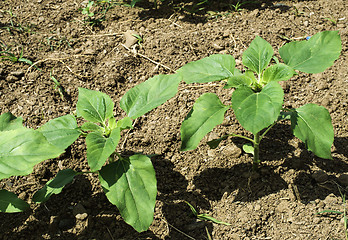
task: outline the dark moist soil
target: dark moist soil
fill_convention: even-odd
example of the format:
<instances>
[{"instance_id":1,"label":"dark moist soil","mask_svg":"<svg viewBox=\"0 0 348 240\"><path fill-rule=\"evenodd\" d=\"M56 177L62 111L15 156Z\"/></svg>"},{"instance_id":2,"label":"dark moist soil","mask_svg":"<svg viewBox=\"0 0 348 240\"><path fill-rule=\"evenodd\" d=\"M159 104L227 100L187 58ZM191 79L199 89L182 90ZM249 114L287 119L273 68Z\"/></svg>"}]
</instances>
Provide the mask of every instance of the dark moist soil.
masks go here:
<instances>
[{"instance_id":1,"label":"dark moist soil","mask_svg":"<svg viewBox=\"0 0 348 240\"><path fill-rule=\"evenodd\" d=\"M147 1L140 2L134 9L120 4L109 10L100 25L91 26L86 23L80 9L87 1L37 0L13 0L0 2L0 39L2 43L12 47L11 51L18 56L23 48L23 57L31 60L39 70L24 63L0 62L0 113L10 112L23 118L26 126L36 128L52 119L75 111L79 86L107 93L116 102L115 115L117 119L126 116L117 104L126 91L156 74L172 72L187 63L216 53L231 54L237 59L237 67L241 68L241 55L257 34L269 42L276 51L288 41L283 36L290 38L306 37L325 30L338 30L342 39L342 54L335 64L323 73L311 75L302 73L281 84L285 90L285 107L298 107L307 103L320 104L329 110L334 126L335 138L332 150L333 160L320 159L307 151L302 143L292 135L289 123L277 124L261 144L261 157L263 161L259 172L251 172L252 157L242 151L243 140L231 138L224 142L216 149L211 150L204 142L230 132L244 134L232 111L228 112L226 120L205 137L197 150L180 152L180 125L196 99L204 92L215 92L226 105L230 103L231 90L222 89L223 83L192 85L181 84L178 94L166 103L137 120L135 128L126 134L127 140L116 149L121 153L140 152L159 155L152 159L157 175L158 191L154 220L148 231L139 234L123 221L115 207L107 201L96 175L80 175L58 195L52 196L45 204L37 205L31 203L32 195L61 169L88 170L83 139L78 139L61 157L38 164L31 175L1 180L0 187L15 193L31 204L31 211L13 214L0 214L0 239L101 239L208 239L208 234L214 239L345 239L344 216L337 214L315 214L324 210L344 211L343 195L347 193L348 171L347 97L348 93L347 48L347 28L348 8L345 0L291 1L256 2L243 5L240 12L231 11L226 1L209 1L204 10L193 15L177 7L192 8L192 2L180 1L166 1L156 9ZM198 211L230 224L229 226L197 221L184 201L191 203ZM123 35L128 30L136 30L144 41L127 49L123 46L125 39ZM50 72L58 80L65 90L62 98L50 78ZM14 14L12 20L8 10Z\"/></svg>"}]
</instances>

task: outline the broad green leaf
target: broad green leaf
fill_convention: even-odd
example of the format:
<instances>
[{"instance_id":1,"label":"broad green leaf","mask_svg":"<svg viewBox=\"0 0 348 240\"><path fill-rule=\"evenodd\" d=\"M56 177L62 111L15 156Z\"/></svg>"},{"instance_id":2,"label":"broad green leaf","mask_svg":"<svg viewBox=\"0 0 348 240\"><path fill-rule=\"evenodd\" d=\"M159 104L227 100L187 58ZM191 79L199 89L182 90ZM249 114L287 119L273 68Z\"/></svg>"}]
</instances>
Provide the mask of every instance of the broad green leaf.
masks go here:
<instances>
[{"instance_id":1,"label":"broad green leaf","mask_svg":"<svg viewBox=\"0 0 348 240\"><path fill-rule=\"evenodd\" d=\"M120 102L121 108L127 113L128 117L133 119L137 118L141 116L162 104L171 98L174 97L178 90L177 89L181 79L177 73L173 75L157 75L138 85L129 90L122 98Z\"/></svg>"},{"instance_id":2,"label":"broad green leaf","mask_svg":"<svg viewBox=\"0 0 348 240\"><path fill-rule=\"evenodd\" d=\"M86 138L87 152L87 157L88 163L91 169L91 171L98 171L103 165L110 156L115 150L120 139L120 130L121 129L117 128L113 130L108 138L104 137L101 132L92 132L88 134Z\"/></svg>"},{"instance_id":3,"label":"broad green leaf","mask_svg":"<svg viewBox=\"0 0 348 240\"><path fill-rule=\"evenodd\" d=\"M246 71L244 74L232 76L233 77L228 78L226 85L224 87L225 89L232 88L237 88L240 86L249 86L253 83L257 81L253 72L251 71Z\"/></svg>"},{"instance_id":4,"label":"broad green leaf","mask_svg":"<svg viewBox=\"0 0 348 240\"><path fill-rule=\"evenodd\" d=\"M116 127L119 127L121 131L125 129L129 129L133 128L132 123L133 125L133 122L131 118L127 117L126 117L122 119L121 118L118 122L117 120Z\"/></svg>"},{"instance_id":5,"label":"broad green leaf","mask_svg":"<svg viewBox=\"0 0 348 240\"><path fill-rule=\"evenodd\" d=\"M21 212L26 210L29 208L29 204L22 200L18 198L16 194L13 193L3 189L0 189L0 212L5 212L10 213Z\"/></svg>"},{"instance_id":6,"label":"broad green leaf","mask_svg":"<svg viewBox=\"0 0 348 240\"><path fill-rule=\"evenodd\" d=\"M229 109L229 106L225 106L214 93L206 93L199 97L196 101L193 107L192 111L183 122L181 128L181 138L182 142L181 149L183 151L192 150L196 148L203 137L209 132L217 125L223 122L225 112Z\"/></svg>"},{"instance_id":7,"label":"broad green leaf","mask_svg":"<svg viewBox=\"0 0 348 240\"><path fill-rule=\"evenodd\" d=\"M58 194L63 190L64 186L72 182L73 179L77 174L78 173L71 169L66 169L58 172L55 178L47 182L44 187L36 192L33 196L33 201L37 203L41 203L47 201L51 195L56 194Z\"/></svg>"},{"instance_id":8,"label":"broad green leaf","mask_svg":"<svg viewBox=\"0 0 348 240\"><path fill-rule=\"evenodd\" d=\"M272 81L285 81L291 78L295 73L295 71L290 67L284 64L280 63L271 66L266 69L263 74L262 79L260 83L264 85Z\"/></svg>"},{"instance_id":9,"label":"broad green leaf","mask_svg":"<svg viewBox=\"0 0 348 240\"><path fill-rule=\"evenodd\" d=\"M255 93L251 88L247 87L241 87L237 89L233 92L232 99L232 107L238 120L245 129L255 134L272 124L278 118L282 106L284 93L280 85L276 82L270 82L263 88L261 92Z\"/></svg>"},{"instance_id":10,"label":"broad green leaf","mask_svg":"<svg viewBox=\"0 0 348 240\"><path fill-rule=\"evenodd\" d=\"M78 97L77 108L78 116L82 116L85 120L90 121L96 123L103 123L107 119L113 116L113 112L114 104L112 100L109 96L104 93L97 91L87 89L83 88L79 88L79 93Z\"/></svg>"},{"instance_id":11,"label":"broad green leaf","mask_svg":"<svg viewBox=\"0 0 348 240\"><path fill-rule=\"evenodd\" d=\"M139 232L146 231L153 221L155 202L156 201L157 187L155 172L150 159L146 156L142 155L134 155L128 158L119 160L103 167L99 172L99 178L107 198L113 204L117 206L125 222L131 225L136 230Z\"/></svg>"},{"instance_id":12,"label":"broad green leaf","mask_svg":"<svg viewBox=\"0 0 348 240\"><path fill-rule=\"evenodd\" d=\"M213 140L207 142L207 143L211 149L213 149L217 148L221 141L225 140L227 139L229 135L224 135L226 136L223 136L217 139L213 139Z\"/></svg>"},{"instance_id":13,"label":"broad green leaf","mask_svg":"<svg viewBox=\"0 0 348 240\"><path fill-rule=\"evenodd\" d=\"M183 79L187 84L192 83L203 83L222 80L232 77L235 70L235 58L231 55L216 54L205 58L195 61L189 63L177 70L177 73L181 75Z\"/></svg>"},{"instance_id":14,"label":"broad green leaf","mask_svg":"<svg viewBox=\"0 0 348 240\"><path fill-rule=\"evenodd\" d=\"M249 69L258 74L261 74L263 70L267 67L271 60L274 53L274 52L271 45L265 40L258 36L256 36L256 37L251 43L249 47L246 51L244 51L242 58L243 65L247 67Z\"/></svg>"},{"instance_id":15,"label":"broad green leaf","mask_svg":"<svg viewBox=\"0 0 348 240\"><path fill-rule=\"evenodd\" d=\"M81 133L77 125L77 123L75 117L71 115L66 115L51 120L49 121L38 129L42 134L46 137L47 141L59 148L64 149L65 149L69 146L79 137Z\"/></svg>"},{"instance_id":16,"label":"broad green leaf","mask_svg":"<svg viewBox=\"0 0 348 240\"><path fill-rule=\"evenodd\" d=\"M333 63L339 56L342 48L341 41L338 31L325 31L316 34L308 40L292 42L286 44L279 49L279 53L284 62L289 66L297 70L308 73L318 73L323 71L327 68L333 65Z\"/></svg>"},{"instance_id":17,"label":"broad green leaf","mask_svg":"<svg viewBox=\"0 0 348 240\"><path fill-rule=\"evenodd\" d=\"M45 160L57 157L63 152L63 150L49 143L46 139L41 132L31 129L21 128L13 130L10 131L0 132L0 179L7 178L11 176L17 176L30 174L33 170L33 166Z\"/></svg>"},{"instance_id":18,"label":"broad green leaf","mask_svg":"<svg viewBox=\"0 0 348 240\"><path fill-rule=\"evenodd\" d=\"M81 127L82 130L87 132L90 131L97 131L102 133L103 132L103 128L100 126L94 123L90 122L85 122Z\"/></svg>"},{"instance_id":19,"label":"broad green leaf","mask_svg":"<svg viewBox=\"0 0 348 240\"><path fill-rule=\"evenodd\" d=\"M294 110L293 114L291 116L291 124L293 131L294 135L305 143L307 149L311 151L319 157L326 159L332 159L331 154L331 147L333 143L334 139L334 133L330 115L328 111L324 107L313 104L307 104Z\"/></svg>"},{"instance_id":20,"label":"broad green leaf","mask_svg":"<svg viewBox=\"0 0 348 240\"><path fill-rule=\"evenodd\" d=\"M248 143L244 144L242 148L243 148L243 149L246 153L254 155L254 148L252 144L251 143Z\"/></svg>"},{"instance_id":21,"label":"broad green leaf","mask_svg":"<svg viewBox=\"0 0 348 240\"><path fill-rule=\"evenodd\" d=\"M4 112L1 116L0 114L0 131L5 131L12 130L20 128L24 128L22 123L23 121L24 120L20 117L16 117L9 112L5 113Z\"/></svg>"}]
</instances>

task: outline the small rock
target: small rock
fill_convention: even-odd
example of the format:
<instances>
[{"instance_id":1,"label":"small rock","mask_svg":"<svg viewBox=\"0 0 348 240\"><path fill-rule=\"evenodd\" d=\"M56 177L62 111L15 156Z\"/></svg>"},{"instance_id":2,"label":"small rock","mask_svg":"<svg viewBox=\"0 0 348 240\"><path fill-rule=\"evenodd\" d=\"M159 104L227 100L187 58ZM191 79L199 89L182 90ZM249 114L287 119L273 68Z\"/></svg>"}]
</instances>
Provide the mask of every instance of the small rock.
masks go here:
<instances>
[{"instance_id":1,"label":"small rock","mask_svg":"<svg viewBox=\"0 0 348 240\"><path fill-rule=\"evenodd\" d=\"M224 46L222 46L217 42L213 42L212 46L213 46L214 49L220 51L224 49Z\"/></svg>"},{"instance_id":2,"label":"small rock","mask_svg":"<svg viewBox=\"0 0 348 240\"><path fill-rule=\"evenodd\" d=\"M315 172L312 175L312 177L316 182L321 183L322 183L328 180L328 176L324 171L320 170Z\"/></svg>"},{"instance_id":3,"label":"small rock","mask_svg":"<svg viewBox=\"0 0 348 240\"><path fill-rule=\"evenodd\" d=\"M223 37L226 38L230 36L230 31L229 30L225 30L223 33Z\"/></svg>"},{"instance_id":4,"label":"small rock","mask_svg":"<svg viewBox=\"0 0 348 240\"><path fill-rule=\"evenodd\" d=\"M135 44L136 44L138 40L134 35L138 35L140 34L133 30L128 30L124 33L125 41L126 39L125 46L129 48Z\"/></svg>"},{"instance_id":5,"label":"small rock","mask_svg":"<svg viewBox=\"0 0 348 240\"><path fill-rule=\"evenodd\" d=\"M240 157L241 153L242 155L242 150L235 145L230 144L226 146L223 150L223 154L224 154L230 157L236 158Z\"/></svg>"},{"instance_id":6,"label":"small rock","mask_svg":"<svg viewBox=\"0 0 348 240\"><path fill-rule=\"evenodd\" d=\"M340 183L341 184L345 186L348 186L348 175L346 172L345 174L341 174L338 178L338 180Z\"/></svg>"},{"instance_id":7,"label":"small rock","mask_svg":"<svg viewBox=\"0 0 348 240\"><path fill-rule=\"evenodd\" d=\"M78 203L75 207L74 205L73 211L73 215L74 215L76 219L82 220L86 219L88 215L86 210L82 204L80 203Z\"/></svg>"},{"instance_id":8,"label":"small rock","mask_svg":"<svg viewBox=\"0 0 348 240\"><path fill-rule=\"evenodd\" d=\"M315 224L319 224L321 221L322 220L318 217L314 217L313 220L314 225Z\"/></svg>"},{"instance_id":9,"label":"small rock","mask_svg":"<svg viewBox=\"0 0 348 240\"><path fill-rule=\"evenodd\" d=\"M10 83L12 83L17 81L20 79L17 77L12 75L8 75L6 78L6 81Z\"/></svg>"},{"instance_id":10,"label":"small rock","mask_svg":"<svg viewBox=\"0 0 348 240\"><path fill-rule=\"evenodd\" d=\"M18 78L22 78L20 77L24 76L24 72L22 71L13 71L15 72L11 72L10 74Z\"/></svg>"},{"instance_id":11,"label":"small rock","mask_svg":"<svg viewBox=\"0 0 348 240\"><path fill-rule=\"evenodd\" d=\"M309 23L310 22L306 20L306 21L303 22L303 25L306 27L308 27Z\"/></svg>"},{"instance_id":12,"label":"small rock","mask_svg":"<svg viewBox=\"0 0 348 240\"><path fill-rule=\"evenodd\" d=\"M21 192L18 196L20 199L25 200L27 195L26 192Z\"/></svg>"},{"instance_id":13,"label":"small rock","mask_svg":"<svg viewBox=\"0 0 348 240\"><path fill-rule=\"evenodd\" d=\"M326 205L330 205L335 204L339 201L337 200L338 198L332 193L328 195L323 201Z\"/></svg>"},{"instance_id":14,"label":"small rock","mask_svg":"<svg viewBox=\"0 0 348 240\"><path fill-rule=\"evenodd\" d=\"M76 214L75 218L79 220L83 220L87 218L88 216L88 214L87 213L83 213L81 214Z\"/></svg>"}]
</instances>

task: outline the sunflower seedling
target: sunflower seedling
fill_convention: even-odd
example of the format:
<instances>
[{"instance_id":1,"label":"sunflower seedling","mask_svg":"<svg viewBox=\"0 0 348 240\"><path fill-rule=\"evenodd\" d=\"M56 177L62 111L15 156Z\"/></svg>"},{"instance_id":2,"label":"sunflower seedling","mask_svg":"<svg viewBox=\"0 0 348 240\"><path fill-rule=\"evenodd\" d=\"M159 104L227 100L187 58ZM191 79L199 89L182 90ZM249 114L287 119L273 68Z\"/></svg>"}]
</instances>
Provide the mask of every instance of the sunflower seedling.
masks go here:
<instances>
[{"instance_id":1,"label":"sunflower seedling","mask_svg":"<svg viewBox=\"0 0 348 240\"><path fill-rule=\"evenodd\" d=\"M117 146L121 138L121 131L132 128L133 120L145 114L171 98L176 94L180 79L171 75L158 75L131 89L123 96L120 102L120 107L127 113L126 117L117 120L114 116L114 104L111 98L104 93L83 88L79 88L79 93L76 108L77 117L81 117L85 122L79 127L74 115L65 115L51 120L36 130L24 127L22 123L23 119L8 113L0 114L0 180L14 176L21 176L29 174L33 171L33 166L47 159L55 158L62 154L80 136L85 137L87 161L90 171L78 172L72 169L65 169L58 172L55 178L48 181L44 187L36 192L33 197L33 202L40 203L47 201L51 195L60 193L67 184L71 183L75 176L88 173L92 173L97 175L108 200L117 207L125 222L132 226L138 232L146 231L152 222L157 192L157 182L153 166L150 157L139 153L129 156L116 151ZM5 189L0 189L0 212L21 212L30 206L14 194Z\"/></svg>"},{"instance_id":2,"label":"sunflower seedling","mask_svg":"<svg viewBox=\"0 0 348 240\"><path fill-rule=\"evenodd\" d=\"M276 123L283 120L290 120L293 133L296 137L303 141L307 149L319 157L326 159L331 159L331 148L334 138L334 134L330 114L324 107L314 104L307 104L298 108L283 108L284 91L278 82L288 80L294 75L296 70L308 73L319 73L330 67L339 56L341 51L341 40L337 31L327 31L315 34L308 40L290 42L279 48L279 54L285 63L280 63L278 59L274 57L274 52L271 45L262 38L257 36L251 43L248 49L243 53L242 62L246 69L242 72L235 68L235 59L230 55L223 55L217 54L185 65L177 71L186 83L203 83L226 80L225 89L234 88L231 105L224 105L214 93L205 93L197 99L192 109L181 125L181 137L182 143L181 150L185 151L195 149L205 135L211 131L215 126L223 122L226 111L232 107L236 118L244 129L252 133L253 138L233 133L223 136L208 143L211 148L216 148L222 140L226 140L229 136L241 138L249 142L243 146L244 151L253 155L253 169L257 169L261 160L259 155L260 149L260 142ZM275 59L275 64L270 65L271 59Z\"/></svg>"}]
</instances>

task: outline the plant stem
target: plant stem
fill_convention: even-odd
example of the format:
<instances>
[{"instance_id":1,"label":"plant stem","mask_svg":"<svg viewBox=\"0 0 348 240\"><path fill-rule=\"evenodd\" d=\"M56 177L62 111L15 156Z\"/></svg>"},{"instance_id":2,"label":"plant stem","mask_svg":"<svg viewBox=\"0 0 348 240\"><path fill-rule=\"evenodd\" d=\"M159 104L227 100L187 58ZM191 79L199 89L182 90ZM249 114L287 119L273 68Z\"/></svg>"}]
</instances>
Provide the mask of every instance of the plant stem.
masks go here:
<instances>
[{"instance_id":1,"label":"plant stem","mask_svg":"<svg viewBox=\"0 0 348 240\"><path fill-rule=\"evenodd\" d=\"M260 137L260 132L259 132L254 135L254 139L253 144L254 142L254 152L253 165L253 169L254 171L258 169L258 166L261 161L260 162L259 155L259 146L261 138Z\"/></svg>"},{"instance_id":2,"label":"plant stem","mask_svg":"<svg viewBox=\"0 0 348 240\"><path fill-rule=\"evenodd\" d=\"M252 139L241 135L235 134L231 133L233 134L229 134L229 136L242 138L247 140L253 143L254 143L254 140Z\"/></svg>"}]
</instances>

